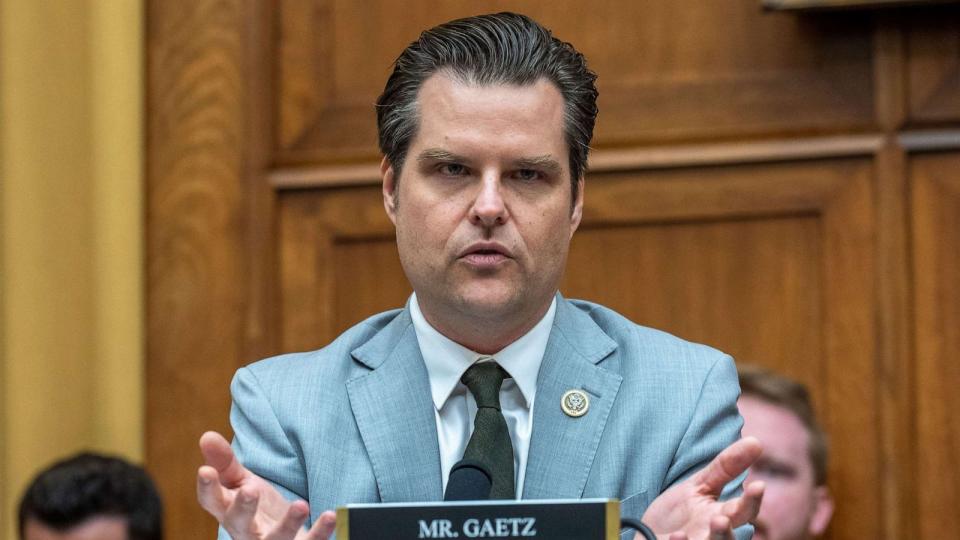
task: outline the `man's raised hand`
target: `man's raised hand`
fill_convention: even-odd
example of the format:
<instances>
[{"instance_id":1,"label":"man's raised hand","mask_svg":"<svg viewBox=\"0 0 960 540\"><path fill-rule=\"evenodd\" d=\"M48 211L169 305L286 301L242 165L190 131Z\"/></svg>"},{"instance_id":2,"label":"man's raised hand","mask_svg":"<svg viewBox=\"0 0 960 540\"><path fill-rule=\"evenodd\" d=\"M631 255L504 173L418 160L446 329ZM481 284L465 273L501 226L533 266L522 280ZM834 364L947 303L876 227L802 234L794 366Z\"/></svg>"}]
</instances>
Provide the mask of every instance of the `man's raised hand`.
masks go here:
<instances>
[{"instance_id":1,"label":"man's raised hand","mask_svg":"<svg viewBox=\"0 0 960 540\"><path fill-rule=\"evenodd\" d=\"M236 458L229 444L223 436L215 432L205 432L200 439L200 448L206 464L199 468L197 476L197 495L201 506L209 513L214 516L234 540L327 540L335 529L335 514L329 511L322 513L309 531L302 527L309 514L308 505L303 501L290 502L285 499L270 483L250 472Z\"/></svg>"},{"instance_id":2,"label":"man's raised hand","mask_svg":"<svg viewBox=\"0 0 960 540\"><path fill-rule=\"evenodd\" d=\"M742 496L725 501L718 501L723 488L751 466L761 454L762 446L756 438L747 437L739 440L722 451L704 468L683 482L670 488L654 500L643 516L643 521L661 538L667 540L735 540L733 529L747 523L756 518L761 503L764 487L763 482L753 482L745 486Z\"/></svg>"}]
</instances>

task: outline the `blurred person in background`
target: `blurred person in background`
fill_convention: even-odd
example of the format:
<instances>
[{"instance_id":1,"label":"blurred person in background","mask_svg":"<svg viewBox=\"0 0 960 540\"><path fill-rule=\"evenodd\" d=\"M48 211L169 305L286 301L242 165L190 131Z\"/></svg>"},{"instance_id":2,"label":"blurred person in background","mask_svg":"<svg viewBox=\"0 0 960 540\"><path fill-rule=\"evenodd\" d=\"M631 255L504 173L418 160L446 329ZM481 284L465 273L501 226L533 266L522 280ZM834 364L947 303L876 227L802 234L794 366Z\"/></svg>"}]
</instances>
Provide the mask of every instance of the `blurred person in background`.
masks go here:
<instances>
[{"instance_id":1,"label":"blurred person in background","mask_svg":"<svg viewBox=\"0 0 960 540\"><path fill-rule=\"evenodd\" d=\"M739 410L744 419L742 436L754 436L763 444L763 453L751 468L747 482L762 480L766 487L755 526L754 540L805 540L818 537L826 530L834 511L834 502L826 484L828 448L826 435L816 420L807 388L797 382L767 370L753 366L738 365L741 396L738 401Z\"/></svg>"},{"instance_id":2,"label":"blurred person in background","mask_svg":"<svg viewBox=\"0 0 960 540\"><path fill-rule=\"evenodd\" d=\"M38 474L27 488L19 504L18 527L20 540L162 540L162 503L153 482L145 470L120 458L88 453L81 453L55 463Z\"/></svg>"}]
</instances>

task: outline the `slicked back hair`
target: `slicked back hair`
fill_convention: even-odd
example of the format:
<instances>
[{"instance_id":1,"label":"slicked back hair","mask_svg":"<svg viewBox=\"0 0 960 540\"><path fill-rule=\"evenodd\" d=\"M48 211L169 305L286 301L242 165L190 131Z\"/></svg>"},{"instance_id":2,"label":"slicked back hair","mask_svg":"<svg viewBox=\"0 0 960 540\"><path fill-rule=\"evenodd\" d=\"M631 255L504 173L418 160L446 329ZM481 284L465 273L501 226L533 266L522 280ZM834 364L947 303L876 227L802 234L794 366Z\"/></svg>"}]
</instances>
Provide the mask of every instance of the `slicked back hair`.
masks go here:
<instances>
[{"instance_id":1,"label":"slicked back hair","mask_svg":"<svg viewBox=\"0 0 960 540\"><path fill-rule=\"evenodd\" d=\"M825 485L827 481L828 441L826 434L816 419L807 388L800 383L760 367L738 363L739 380L742 396L751 396L773 405L784 408L799 418L809 434L809 457L813 468L815 484L819 486Z\"/></svg>"},{"instance_id":2,"label":"slicked back hair","mask_svg":"<svg viewBox=\"0 0 960 540\"><path fill-rule=\"evenodd\" d=\"M595 86L596 74L588 69L584 56L571 45L554 37L549 30L527 16L505 12L454 20L425 31L401 53L377 103L378 132L380 149L394 169L395 176L399 179L409 146L419 127L418 95L422 84L432 75L441 71L464 83L482 85L531 85L544 78L552 82L564 98L564 135L568 147L573 199L577 198L578 183L586 170L589 147L598 110L596 104L598 93Z\"/></svg>"},{"instance_id":3,"label":"slicked back hair","mask_svg":"<svg viewBox=\"0 0 960 540\"><path fill-rule=\"evenodd\" d=\"M151 479L143 469L120 458L89 453L81 453L56 463L37 475L28 487L19 504L18 515L19 536L23 540L27 521L31 519L57 531L66 531L93 517L113 517L125 519L128 540L163 540L161 499Z\"/></svg>"}]
</instances>

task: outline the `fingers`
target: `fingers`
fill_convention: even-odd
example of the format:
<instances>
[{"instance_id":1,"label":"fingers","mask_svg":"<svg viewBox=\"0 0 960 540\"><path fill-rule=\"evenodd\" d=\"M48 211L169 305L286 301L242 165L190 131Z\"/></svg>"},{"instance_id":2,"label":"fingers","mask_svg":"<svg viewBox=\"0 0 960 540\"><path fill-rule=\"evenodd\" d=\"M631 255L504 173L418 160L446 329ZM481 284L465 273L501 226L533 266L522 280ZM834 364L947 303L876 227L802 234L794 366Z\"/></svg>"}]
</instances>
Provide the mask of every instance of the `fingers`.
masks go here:
<instances>
[{"instance_id":1,"label":"fingers","mask_svg":"<svg viewBox=\"0 0 960 540\"><path fill-rule=\"evenodd\" d=\"M759 441L753 437L746 437L737 441L723 450L702 470L697 475L697 483L704 485L709 493L719 496L724 486L748 469L762 453L762 447Z\"/></svg>"},{"instance_id":2,"label":"fingers","mask_svg":"<svg viewBox=\"0 0 960 540\"><path fill-rule=\"evenodd\" d=\"M288 509L280 521L271 533L265 536L263 540L283 540L295 538L298 533L302 529L303 525L309 514L309 509L307 504L302 501L295 501ZM327 536L322 538L326 540Z\"/></svg>"},{"instance_id":3,"label":"fingers","mask_svg":"<svg viewBox=\"0 0 960 540\"><path fill-rule=\"evenodd\" d=\"M232 497L227 494L225 489L220 484L218 472L213 467L207 466L201 466L198 471L197 478L197 497L200 504L205 510L216 518L218 522L222 522L227 509L232 501Z\"/></svg>"},{"instance_id":4,"label":"fingers","mask_svg":"<svg viewBox=\"0 0 960 540\"><path fill-rule=\"evenodd\" d=\"M237 459L228 441L217 432L209 431L202 435L199 442L200 449L207 465L214 468L218 472L220 483L227 487L237 487L248 474L247 471Z\"/></svg>"},{"instance_id":5,"label":"fingers","mask_svg":"<svg viewBox=\"0 0 960 540\"><path fill-rule=\"evenodd\" d=\"M729 518L735 528L752 521L757 517L761 504L765 488L765 484L759 480L746 485L742 496L736 498L726 502L721 512Z\"/></svg>"},{"instance_id":6,"label":"fingers","mask_svg":"<svg viewBox=\"0 0 960 540\"><path fill-rule=\"evenodd\" d=\"M202 507L216 518L231 536L236 539L259 538L265 540L291 540L299 536L307 540L328 540L335 530L337 516L332 512L323 512L309 532L303 531L303 524L309 516L309 506L303 501L288 503L268 484L251 473L240 463L226 439L217 432L205 432L200 439L200 448L206 464L197 470L197 497Z\"/></svg>"},{"instance_id":7,"label":"fingers","mask_svg":"<svg viewBox=\"0 0 960 540\"><path fill-rule=\"evenodd\" d=\"M272 521L269 517L260 514L260 497L258 491L243 487L237 493L235 498L218 519L226 531L236 540L254 538L265 540L293 540L303 532L303 524L309 516L309 508L306 502L299 500L290 504L282 518L271 528L268 524ZM333 512L323 512L303 540L328 540L335 530L336 518ZM216 481L211 481L211 485L217 486ZM264 529L272 529L265 534Z\"/></svg>"},{"instance_id":8,"label":"fingers","mask_svg":"<svg viewBox=\"0 0 960 540\"><path fill-rule=\"evenodd\" d=\"M736 540L733 531L732 521L727 517L722 515L712 516L710 522L709 535L707 540ZM668 540L688 540L688 535L683 531L676 531L669 535Z\"/></svg>"},{"instance_id":9,"label":"fingers","mask_svg":"<svg viewBox=\"0 0 960 540\"><path fill-rule=\"evenodd\" d=\"M309 514L308 505L303 501L296 501L291 506L284 518L271 534L265 536L263 540L286 540L293 539L301 532L303 524ZM336 526L336 514L330 510L321 514L302 540L328 540L335 530Z\"/></svg>"},{"instance_id":10,"label":"fingers","mask_svg":"<svg viewBox=\"0 0 960 540\"><path fill-rule=\"evenodd\" d=\"M730 520L727 516L718 515L711 518L709 540L735 540Z\"/></svg>"},{"instance_id":11,"label":"fingers","mask_svg":"<svg viewBox=\"0 0 960 540\"><path fill-rule=\"evenodd\" d=\"M221 524L234 539L241 539L255 537L256 533L255 520L257 509L259 502L259 495L256 491L241 489L238 492L232 504L228 506Z\"/></svg>"},{"instance_id":12,"label":"fingers","mask_svg":"<svg viewBox=\"0 0 960 540\"><path fill-rule=\"evenodd\" d=\"M311 529L308 536L308 540L328 540L335 530L336 526L336 514L331 511L324 511L318 518Z\"/></svg>"}]
</instances>

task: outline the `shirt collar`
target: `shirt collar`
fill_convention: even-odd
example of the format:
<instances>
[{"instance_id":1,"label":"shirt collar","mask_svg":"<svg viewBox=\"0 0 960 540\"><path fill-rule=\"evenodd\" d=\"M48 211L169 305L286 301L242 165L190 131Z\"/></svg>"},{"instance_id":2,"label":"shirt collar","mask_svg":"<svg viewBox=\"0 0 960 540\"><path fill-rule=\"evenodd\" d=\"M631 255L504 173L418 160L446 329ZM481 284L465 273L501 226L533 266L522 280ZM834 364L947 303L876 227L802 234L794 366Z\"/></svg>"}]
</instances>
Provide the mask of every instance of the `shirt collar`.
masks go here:
<instances>
[{"instance_id":1,"label":"shirt collar","mask_svg":"<svg viewBox=\"0 0 960 540\"><path fill-rule=\"evenodd\" d=\"M479 359L492 357L511 375L520 390L529 410L534 401L536 390L536 382L556 312L556 297L552 300L550 306L542 319L527 333L497 353L490 355L479 354L447 338L428 323L422 314L414 292L409 302L410 312L421 353L427 368L433 401L437 409L441 409L456 387L465 371Z\"/></svg>"}]
</instances>

